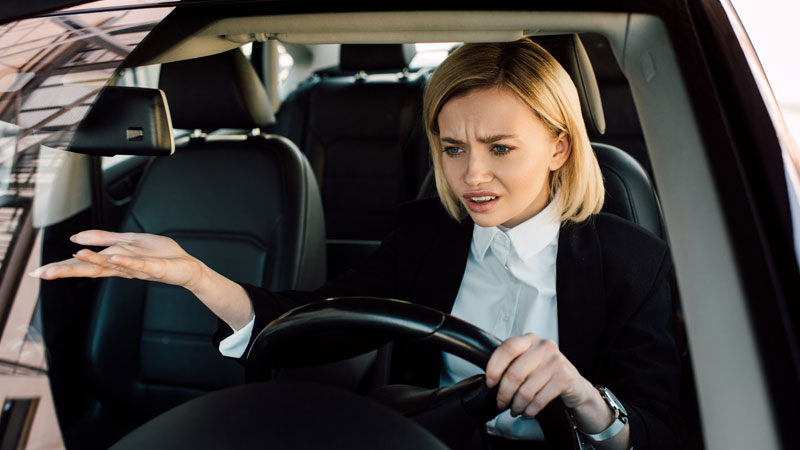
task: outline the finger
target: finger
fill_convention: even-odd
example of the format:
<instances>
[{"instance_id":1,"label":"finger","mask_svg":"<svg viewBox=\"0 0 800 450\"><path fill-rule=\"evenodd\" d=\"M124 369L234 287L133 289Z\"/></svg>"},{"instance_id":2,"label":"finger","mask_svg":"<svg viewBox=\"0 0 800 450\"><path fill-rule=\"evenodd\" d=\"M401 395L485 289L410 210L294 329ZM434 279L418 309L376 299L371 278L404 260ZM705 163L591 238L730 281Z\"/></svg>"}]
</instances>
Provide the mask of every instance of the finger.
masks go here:
<instances>
[{"instance_id":1,"label":"finger","mask_svg":"<svg viewBox=\"0 0 800 450\"><path fill-rule=\"evenodd\" d=\"M83 249L75 254L76 258L82 261L106 268L138 278L145 279L152 279L153 275L150 270L146 262L140 261L145 258L137 258L116 254L106 254L94 252L88 249Z\"/></svg>"},{"instance_id":2,"label":"finger","mask_svg":"<svg viewBox=\"0 0 800 450\"><path fill-rule=\"evenodd\" d=\"M557 346L553 341L548 340L538 339L530 346L528 350L516 358L505 371L499 384L497 399L497 407L503 409L511 404L513 408L512 400L516 397L521 386L535 373L543 370L542 365L547 359L559 354ZM525 405L522 406L518 405L515 412L521 412ZM545 373L538 376L548 378L551 374ZM530 400L536 392L532 392L527 400Z\"/></svg>"},{"instance_id":3,"label":"finger","mask_svg":"<svg viewBox=\"0 0 800 450\"><path fill-rule=\"evenodd\" d=\"M123 268L127 271L136 275L141 278L148 279L162 279L166 274L166 268L163 260L159 258L139 257L133 257L119 254L115 254L108 257L108 262L114 266Z\"/></svg>"},{"instance_id":4,"label":"finger","mask_svg":"<svg viewBox=\"0 0 800 450\"><path fill-rule=\"evenodd\" d=\"M114 266L108 261L111 255L95 252L91 250L87 249L82 249L77 252L74 255L75 258L80 261L110 268Z\"/></svg>"},{"instance_id":5,"label":"finger","mask_svg":"<svg viewBox=\"0 0 800 450\"><path fill-rule=\"evenodd\" d=\"M524 414L529 417L534 417L552 401L567 389L567 383L564 379L553 375L537 393L524 410Z\"/></svg>"},{"instance_id":6,"label":"finger","mask_svg":"<svg viewBox=\"0 0 800 450\"><path fill-rule=\"evenodd\" d=\"M537 370L534 370L519 387L513 395L510 405L511 415L515 416L523 413L535 399L537 395L550 380L553 374L540 365Z\"/></svg>"},{"instance_id":7,"label":"finger","mask_svg":"<svg viewBox=\"0 0 800 450\"><path fill-rule=\"evenodd\" d=\"M116 271L109 268L79 261L73 258L72 259L46 265L41 267L30 273L30 275L36 277L47 280L63 278L82 277L91 277L126 276Z\"/></svg>"},{"instance_id":8,"label":"finger","mask_svg":"<svg viewBox=\"0 0 800 450\"><path fill-rule=\"evenodd\" d=\"M140 235L136 233L119 233L100 230L87 230L78 233L70 237L71 241L81 245L94 246L109 246L130 244L135 242Z\"/></svg>"},{"instance_id":9,"label":"finger","mask_svg":"<svg viewBox=\"0 0 800 450\"><path fill-rule=\"evenodd\" d=\"M499 346L492 354L486 368L486 384L491 389L501 378L508 367L514 359L529 349L533 342L539 339L535 334L532 333L521 336L513 337L508 339Z\"/></svg>"}]
</instances>

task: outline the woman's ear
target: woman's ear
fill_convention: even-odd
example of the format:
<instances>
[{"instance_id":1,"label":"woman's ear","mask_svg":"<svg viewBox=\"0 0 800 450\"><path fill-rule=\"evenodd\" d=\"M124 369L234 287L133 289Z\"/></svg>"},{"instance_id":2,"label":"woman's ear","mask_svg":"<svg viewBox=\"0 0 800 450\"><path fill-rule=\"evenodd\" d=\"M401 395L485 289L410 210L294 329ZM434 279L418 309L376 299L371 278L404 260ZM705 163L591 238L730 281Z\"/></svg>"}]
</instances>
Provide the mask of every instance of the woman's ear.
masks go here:
<instances>
[{"instance_id":1,"label":"woman's ear","mask_svg":"<svg viewBox=\"0 0 800 450\"><path fill-rule=\"evenodd\" d=\"M571 140L566 131L562 131L556 138L555 143L554 150L550 160L549 169L552 171L558 170L567 160L571 151Z\"/></svg>"}]
</instances>

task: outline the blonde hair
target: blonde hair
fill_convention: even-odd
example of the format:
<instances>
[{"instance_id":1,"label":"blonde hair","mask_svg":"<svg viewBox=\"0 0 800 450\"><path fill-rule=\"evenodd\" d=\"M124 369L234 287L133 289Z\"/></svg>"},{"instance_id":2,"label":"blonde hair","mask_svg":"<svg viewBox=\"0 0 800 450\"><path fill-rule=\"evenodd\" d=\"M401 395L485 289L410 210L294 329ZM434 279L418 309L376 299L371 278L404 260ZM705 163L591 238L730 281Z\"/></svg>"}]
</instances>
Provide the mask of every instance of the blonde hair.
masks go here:
<instances>
[{"instance_id":1,"label":"blonde hair","mask_svg":"<svg viewBox=\"0 0 800 450\"><path fill-rule=\"evenodd\" d=\"M441 202L450 215L458 221L466 217L467 212L444 178L442 166L442 148L439 135L438 116L445 103L472 90L499 87L504 87L517 95L545 125L555 138L564 131L571 145L571 150L566 162L549 176L549 189L551 201L557 201L561 208L561 221L580 222L599 212L603 204L605 191L599 165L592 149L583 120L577 90L568 74L548 52L528 38L519 41L504 43L471 43L460 46L435 70L425 88L423 109L425 126L433 159L436 186Z\"/></svg>"}]
</instances>

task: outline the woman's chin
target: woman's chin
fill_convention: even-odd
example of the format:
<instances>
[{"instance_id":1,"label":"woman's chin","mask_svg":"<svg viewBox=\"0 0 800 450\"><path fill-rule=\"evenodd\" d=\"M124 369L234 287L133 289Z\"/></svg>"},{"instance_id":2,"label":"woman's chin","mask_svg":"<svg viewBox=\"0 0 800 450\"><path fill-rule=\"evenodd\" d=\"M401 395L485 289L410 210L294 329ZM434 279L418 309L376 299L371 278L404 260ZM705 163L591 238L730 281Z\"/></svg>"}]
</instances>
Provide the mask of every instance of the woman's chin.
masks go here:
<instances>
[{"instance_id":1,"label":"woman's chin","mask_svg":"<svg viewBox=\"0 0 800 450\"><path fill-rule=\"evenodd\" d=\"M485 228L497 226L503 223L503 220L498 218L493 214L487 213L483 213L475 212L468 210L468 213L473 222L477 225Z\"/></svg>"}]
</instances>

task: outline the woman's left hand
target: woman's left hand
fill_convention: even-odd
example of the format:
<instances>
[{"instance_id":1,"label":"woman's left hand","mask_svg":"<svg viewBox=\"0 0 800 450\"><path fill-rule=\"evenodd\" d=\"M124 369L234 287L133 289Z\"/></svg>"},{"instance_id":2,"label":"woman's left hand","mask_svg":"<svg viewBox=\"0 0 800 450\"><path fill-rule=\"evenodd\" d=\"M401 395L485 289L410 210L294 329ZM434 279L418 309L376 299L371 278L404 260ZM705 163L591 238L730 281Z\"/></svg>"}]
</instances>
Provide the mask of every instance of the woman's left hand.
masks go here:
<instances>
[{"instance_id":1,"label":"woman's left hand","mask_svg":"<svg viewBox=\"0 0 800 450\"><path fill-rule=\"evenodd\" d=\"M536 416L550 401L560 396L566 407L574 410L585 404L592 403L599 394L592 384L582 376L572 364L560 351L557 345L553 341L540 338L536 334L531 333L508 339L493 352L486 369L487 387L494 387L499 381L499 390L497 398L497 405L500 410L510 407L512 416L523 414L530 417Z\"/></svg>"},{"instance_id":2,"label":"woman's left hand","mask_svg":"<svg viewBox=\"0 0 800 450\"><path fill-rule=\"evenodd\" d=\"M510 406L512 415L536 416L547 404L557 397L561 397L564 404L573 414L576 426L584 432L597 433L607 428L615 419L610 409L594 386L578 372L574 366L560 351L556 343L550 340L543 339L532 333L510 338L498 347L491 356L486 369L486 382L488 387L493 387L499 382L497 405L500 410ZM631 449L630 430L626 425L617 435L602 442L593 444L598 450Z\"/></svg>"}]
</instances>

